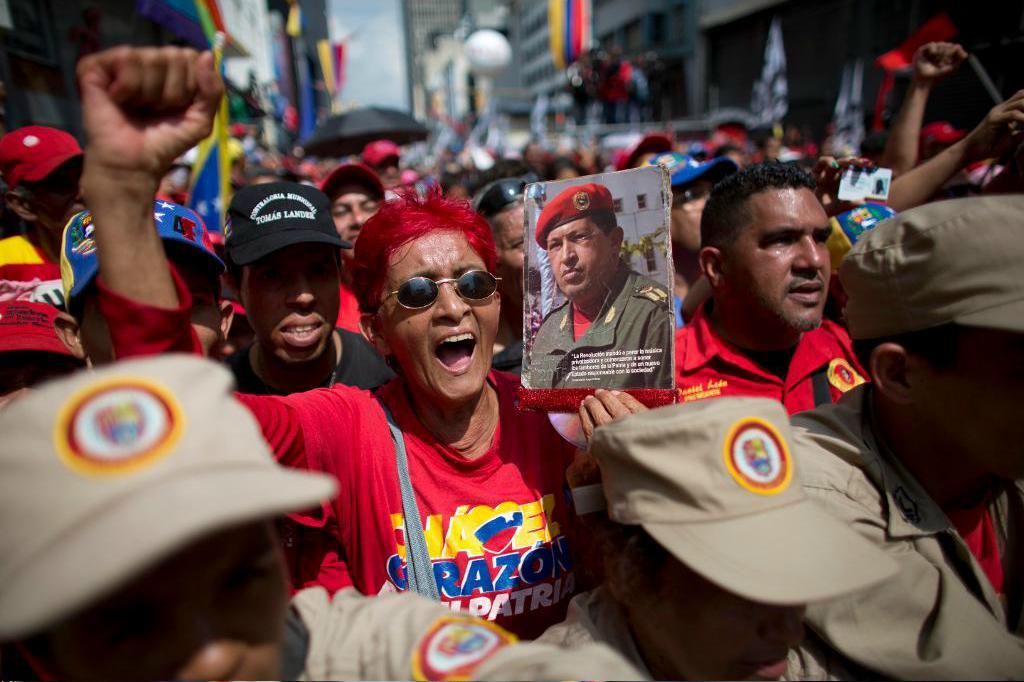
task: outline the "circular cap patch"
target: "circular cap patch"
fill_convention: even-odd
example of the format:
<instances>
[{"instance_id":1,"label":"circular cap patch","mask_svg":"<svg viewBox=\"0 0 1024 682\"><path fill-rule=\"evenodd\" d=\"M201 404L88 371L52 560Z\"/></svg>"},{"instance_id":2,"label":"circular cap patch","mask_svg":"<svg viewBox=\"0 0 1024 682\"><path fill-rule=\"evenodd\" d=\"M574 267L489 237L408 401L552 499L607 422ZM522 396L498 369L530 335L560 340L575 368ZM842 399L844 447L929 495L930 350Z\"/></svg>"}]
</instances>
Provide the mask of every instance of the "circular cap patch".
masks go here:
<instances>
[{"instance_id":1,"label":"circular cap patch","mask_svg":"<svg viewBox=\"0 0 1024 682\"><path fill-rule=\"evenodd\" d=\"M37 145L40 141L38 137L34 135L28 135L23 138L23 145L26 147L33 147Z\"/></svg>"},{"instance_id":2,"label":"circular cap patch","mask_svg":"<svg viewBox=\"0 0 1024 682\"><path fill-rule=\"evenodd\" d=\"M865 383L864 378L860 376L846 360L841 358L837 358L832 360L829 364L826 375L830 384L840 391L844 393L861 384Z\"/></svg>"},{"instance_id":3,"label":"circular cap patch","mask_svg":"<svg viewBox=\"0 0 1024 682\"><path fill-rule=\"evenodd\" d=\"M761 419L751 417L738 422L731 427L725 441L724 457L727 468L735 480L743 487L758 494L773 495L783 491L788 487L792 477L792 461L787 444L773 425Z\"/></svg>"},{"instance_id":4,"label":"circular cap patch","mask_svg":"<svg viewBox=\"0 0 1024 682\"><path fill-rule=\"evenodd\" d=\"M56 449L64 463L81 474L123 474L147 465L169 453L180 438L184 423L181 409L175 397L163 387L147 380L118 378L87 387L71 397L59 412L54 434Z\"/></svg>"},{"instance_id":5,"label":"circular cap patch","mask_svg":"<svg viewBox=\"0 0 1024 682\"><path fill-rule=\"evenodd\" d=\"M516 637L499 626L487 621L470 619L456 616L446 616L437 620L421 640L414 653L412 664L413 680L464 680L473 679L476 668L501 648L517 641Z\"/></svg>"}]
</instances>

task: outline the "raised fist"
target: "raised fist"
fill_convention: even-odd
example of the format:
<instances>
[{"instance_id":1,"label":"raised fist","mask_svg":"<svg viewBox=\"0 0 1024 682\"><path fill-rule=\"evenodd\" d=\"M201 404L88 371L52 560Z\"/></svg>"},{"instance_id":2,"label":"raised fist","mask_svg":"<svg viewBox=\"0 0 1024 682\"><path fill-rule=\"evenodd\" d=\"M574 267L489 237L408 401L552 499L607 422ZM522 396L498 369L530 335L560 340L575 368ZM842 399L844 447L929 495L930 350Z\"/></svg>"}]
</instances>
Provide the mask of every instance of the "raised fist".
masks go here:
<instances>
[{"instance_id":1,"label":"raised fist","mask_svg":"<svg viewBox=\"0 0 1024 682\"><path fill-rule=\"evenodd\" d=\"M944 42L932 42L921 46L914 55L914 79L926 81L936 81L946 77L956 71L967 56L966 52L959 44Z\"/></svg>"},{"instance_id":2,"label":"raised fist","mask_svg":"<svg viewBox=\"0 0 1024 682\"><path fill-rule=\"evenodd\" d=\"M994 157L999 158L1024 140L1024 90L1019 90L1007 100L993 107L982 121L964 140L967 146L967 161L971 162Z\"/></svg>"},{"instance_id":3,"label":"raised fist","mask_svg":"<svg viewBox=\"0 0 1024 682\"><path fill-rule=\"evenodd\" d=\"M158 182L172 161L208 135L224 88L222 81L216 70L212 53L174 47L146 48L119 47L85 57L78 63L77 72L82 100L83 121L88 141L86 160L88 166L98 170L143 174Z\"/></svg>"}]
</instances>

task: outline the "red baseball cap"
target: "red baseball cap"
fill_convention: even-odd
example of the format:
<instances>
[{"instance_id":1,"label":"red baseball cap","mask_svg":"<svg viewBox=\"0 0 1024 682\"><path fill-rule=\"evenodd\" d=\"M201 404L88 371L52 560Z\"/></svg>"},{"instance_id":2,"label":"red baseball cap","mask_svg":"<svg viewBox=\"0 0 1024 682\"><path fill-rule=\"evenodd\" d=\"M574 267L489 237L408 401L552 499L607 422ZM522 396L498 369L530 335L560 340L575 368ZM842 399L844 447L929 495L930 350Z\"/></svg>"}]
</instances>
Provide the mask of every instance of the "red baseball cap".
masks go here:
<instances>
[{"instance_id":1,"label":"red baseball cap","mask_svg":"<svg viewBox=\"0 0 1024 682\"><path fill-rule=\"evenodd\" d=\"M624 170L633 168L636 162L641 155L647 153L659 153L672 151L672 140L666 134L647 134L630 149L627 155L616 164L616 170Z\"/></svg>"},{"instance_id":2,"label":"red baseball cap","mask_svg":"<svg viewBox=\"0 0 1024 682\"><path fill-rule=\"evenodd\" d=\"M10 188L15 188L23 182L39 182L67 161L84 153L75 138L62 130L43 126L25 126L9 133L0 138L0 173Z\"/></svg>"},{"instance_id":3,"label":"red baseball cap","mask_svg":"<svg viewBox=\"0 0 1024 682\"><path fill-rule=\"evenodd\" d=\"M385 192L381 181L377 173L363 163L354 162L342 164L331 171L321 184L320 189L329 199L334 200L333 191L344 184L357 184L371 190L378 200L383 199Z\"/></svg>"},{"instance_id":4,"label":"red baseball cap","mask_svg":"<svg viewBox=\"0 0 1024 682\"><path fill-rule=\"evenodd\" d=\"M389 140L377 140L367 144L362 151L361 156L364 162L375 167L379 166L389 159L393 159L397 162L401 157L400 149L395 143Z\"/></svg>"},{"instance_id":5,"label":"red baseball cap","mask_svg":"<svg viewBox=\"0 0 1024 682\"><path fill-rule=\"evenodd\" d=\"M0 352L39 351L74 357L57 335L55 327L55 321L59 311L51 305L26 301L0 302Z\"/></svg>"},{"instance_id":6,"label":"red baseball cap","mask_svg":"<svg viewBox=\"0 0 1024 682\"><path fill-rule=\"evenodd\" d=\"M613 199L609 190L603 185L596 183L588 183L570 187L564 190L544 206L539 217L535 237L541 248L546 248L546 236L548 232L561 225L586 217L606 213L614 219Z\"/></svg>"},{"instance_id":7,"label":"red baseball cap","mask_svg":"<svg viewBox=\"0 0 1024 682\"><path fill-rule=\"evenodd\" d=\"M967 132L956 128L950 123L946 121L938 121L926 125L921 128L920 137L920 144L925 145L934 142L942 144L951 144L958 141L966 136Z\"/></svg>"}]
</instances>

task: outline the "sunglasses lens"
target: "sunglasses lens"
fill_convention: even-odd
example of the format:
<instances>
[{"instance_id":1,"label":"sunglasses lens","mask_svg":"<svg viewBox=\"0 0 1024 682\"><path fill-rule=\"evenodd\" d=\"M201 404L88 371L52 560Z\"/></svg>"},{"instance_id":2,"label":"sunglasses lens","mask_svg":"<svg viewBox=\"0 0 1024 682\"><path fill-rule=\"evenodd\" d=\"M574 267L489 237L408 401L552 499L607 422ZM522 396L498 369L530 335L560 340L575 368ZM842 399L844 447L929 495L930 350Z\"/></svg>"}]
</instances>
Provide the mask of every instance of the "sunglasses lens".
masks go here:
<instances>
[{"instance_id":1,"label":"sunglasses lens","mask_svg":"<svg viewBox=\"0 0 1024 682\"><path fill-rule=\"evenodd\" d=\"M400 304L408 308L420 308L428 306L433 303L437 297L438 291L438 287L436 283L425 277L415 277L405 282L398 288L397 299Z\"/></svg>"},{"instance_id":2,"label":"sunglasses lens","mask_svg":"<svg viewBox=\"0 0 1024 682\"><path fill-rule=\"evenodd\" d=\"M458 292L463 298L471 300L480 300L488 298L495 292L497 284L496 279L489 273L482 271L471 271L462 275L457 282Z\"/></svg>"}]
</instances>

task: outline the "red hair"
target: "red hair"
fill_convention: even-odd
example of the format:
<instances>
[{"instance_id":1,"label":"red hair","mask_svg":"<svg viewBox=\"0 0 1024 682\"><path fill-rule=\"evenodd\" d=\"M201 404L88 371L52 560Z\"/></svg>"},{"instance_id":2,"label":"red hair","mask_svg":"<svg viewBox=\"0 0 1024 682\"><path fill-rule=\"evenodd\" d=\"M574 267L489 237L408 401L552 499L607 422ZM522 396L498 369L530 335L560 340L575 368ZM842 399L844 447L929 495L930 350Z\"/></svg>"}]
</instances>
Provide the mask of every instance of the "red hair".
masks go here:
<instances>
[{"instance_id":1,"label":"red hair","mask_svg":"<svg viewBox=\"0 0 1024 682\"><path fill-rule=\"evenodd\" d=\"M493 273L496 263L496 251L490 227L484 218L472 209L468 201L445 198L439 189L434 189L421 198L412 190L400 192L398 198L384 202L379 210L361 229L355 246L352 273L354 291L362 312L373 312L379 307L383 294L391 257L399 248L426 235L443 231L455 232L463 235L472 249L482 258L487 269Z\"/></svg>"}]
</instances>

